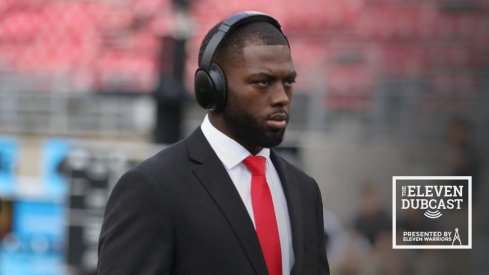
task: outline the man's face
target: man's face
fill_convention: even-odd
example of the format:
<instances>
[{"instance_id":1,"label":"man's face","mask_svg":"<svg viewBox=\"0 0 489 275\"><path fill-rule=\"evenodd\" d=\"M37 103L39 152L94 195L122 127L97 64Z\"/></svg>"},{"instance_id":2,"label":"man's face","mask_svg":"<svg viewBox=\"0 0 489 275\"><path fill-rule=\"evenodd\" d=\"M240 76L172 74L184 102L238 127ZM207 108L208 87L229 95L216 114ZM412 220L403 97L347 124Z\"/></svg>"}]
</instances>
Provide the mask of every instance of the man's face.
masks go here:
<instances>
[{"instance_id":1,"label":"man's face","mask_svg":"<svg viewBox=\"0 0 489 275\"><path fill-rule=\"evenodd\" d=\"M227 82L228 94L226 106L222 114L227 134L249 150L256 151L264 147L274 147L281 143L288 122L290 106L296 74L288 45L250 45L243 48L243 58L237 62L230 62L224 68Z\"/></svg>"}]
</instances>

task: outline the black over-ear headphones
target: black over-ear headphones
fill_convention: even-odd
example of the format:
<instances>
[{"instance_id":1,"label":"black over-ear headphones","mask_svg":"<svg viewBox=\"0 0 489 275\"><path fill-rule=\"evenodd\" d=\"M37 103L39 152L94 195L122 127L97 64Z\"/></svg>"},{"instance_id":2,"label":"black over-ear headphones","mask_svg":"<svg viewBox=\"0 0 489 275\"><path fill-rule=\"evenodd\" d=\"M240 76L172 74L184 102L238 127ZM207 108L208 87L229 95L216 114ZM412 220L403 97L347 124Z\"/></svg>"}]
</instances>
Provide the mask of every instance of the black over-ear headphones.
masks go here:
<instances>
[{"instance_id":1,"label":"black over-ear headphones","mask_svg":"<svg viewBox=\"0 0 489 275\"><path fill-rule=\"evenodd\" d=\"M277 20L270 16L261 12L249 11L245 11L234 15L224 20L219 26L217 31L210 39L203 52L199 67L196 71L195 75L194 86L195 93L198 104L205 109L217 112L221 111L225 106L227 95L226 80L225 75L221 68L216 64L212 62L216 50L226 35L238 27L253 22L267 22L272 24L281 32L281 27Z\"/></svg>"}]
</instances>

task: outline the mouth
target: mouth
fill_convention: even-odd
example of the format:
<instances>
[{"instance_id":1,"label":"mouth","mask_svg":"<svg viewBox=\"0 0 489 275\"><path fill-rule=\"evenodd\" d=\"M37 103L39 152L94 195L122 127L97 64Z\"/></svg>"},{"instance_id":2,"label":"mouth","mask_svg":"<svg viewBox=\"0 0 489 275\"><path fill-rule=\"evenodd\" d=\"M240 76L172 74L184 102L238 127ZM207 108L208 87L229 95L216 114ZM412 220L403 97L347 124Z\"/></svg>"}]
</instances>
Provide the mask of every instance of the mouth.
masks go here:
<instances>
[{"instance_id":1,"label":"mouth","mask_svg":"<svg viewBox=\"0 0 489 275\"><path fill-rule=\"evenodd\" d=\"M289 117L287 113L285 112L278 112L280 113L275 113L269 116L266 121L267 126L271 128L278 129L284 129L287 125Z\"/></svg>"}]
</instances>

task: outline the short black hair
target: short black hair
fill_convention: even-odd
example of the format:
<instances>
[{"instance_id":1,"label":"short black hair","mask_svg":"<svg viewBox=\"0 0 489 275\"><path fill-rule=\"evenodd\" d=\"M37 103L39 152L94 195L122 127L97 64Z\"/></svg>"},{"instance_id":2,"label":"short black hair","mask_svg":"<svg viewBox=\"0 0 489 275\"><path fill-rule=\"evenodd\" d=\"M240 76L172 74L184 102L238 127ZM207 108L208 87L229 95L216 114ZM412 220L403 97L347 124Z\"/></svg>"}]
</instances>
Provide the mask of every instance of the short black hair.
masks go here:
<instances>
[{"instance_id":1,"label":"short black hair","mask_svg":"<svg viewBox=\"0 0 489 275\"><path fill-rule=\"evenodd\" d=\"M212 61L220 66L222 66L223 61L231 58L242 57L242 49L247 45L253 44L274 45L286 45L290 47L287 39L283 33L275 26L269 22L260 21L256 22L252 22L238 27L234 29L224 37L214 54ZM201 65L202 56L207 45L218 29L222 22L220 22L210 29L203 40L199 51L198 64Z\"/></svg>"}]
</instances>

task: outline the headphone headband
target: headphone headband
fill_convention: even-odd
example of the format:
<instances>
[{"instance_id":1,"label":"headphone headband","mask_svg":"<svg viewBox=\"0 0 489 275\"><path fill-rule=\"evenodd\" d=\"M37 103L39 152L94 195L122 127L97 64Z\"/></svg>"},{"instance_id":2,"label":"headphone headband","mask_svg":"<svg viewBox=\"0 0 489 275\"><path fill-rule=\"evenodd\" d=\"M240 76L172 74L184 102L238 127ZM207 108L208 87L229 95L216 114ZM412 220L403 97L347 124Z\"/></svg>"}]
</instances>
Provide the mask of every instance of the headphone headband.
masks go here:
<instances>
[{"instance_id":1,"label":"headphone headband","mask_svg":"<svg viewBox=\"0 0 489 275\"><path fill-rule=\"evenodd\" d=\"M264 13L259 12L255 11L244 11L236 14L226 19L222 22L218 28L217 32L213 35L211 39L207 45L203 53L199 68L209 70L211 66L213 57L215 52L226 35L228 33L234 29L250 22L266 22L270 23L276 27L281 32L281 27L278 21L272 17Z\"/></svg>"}]
</instances>

